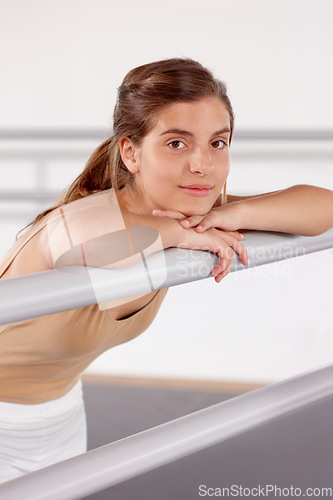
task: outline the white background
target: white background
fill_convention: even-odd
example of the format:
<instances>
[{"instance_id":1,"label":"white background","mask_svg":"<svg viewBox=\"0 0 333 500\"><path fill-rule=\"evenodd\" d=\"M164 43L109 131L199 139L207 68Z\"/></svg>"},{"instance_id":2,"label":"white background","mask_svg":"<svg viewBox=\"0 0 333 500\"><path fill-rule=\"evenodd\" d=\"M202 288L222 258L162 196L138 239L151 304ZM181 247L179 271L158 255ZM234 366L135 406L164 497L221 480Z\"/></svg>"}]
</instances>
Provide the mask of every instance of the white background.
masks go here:
<instances>
[{"instance_id":1,"label":"white background","mask_svg":"<svg viewBox=\"0 0 333 500\"><path fill-rule=\"evenodd\" d=\"M2 0L0 22L1 85L2 95L0 127L67 126L98 127L107 125L110 121L116 90L126 72L133 67L154 60L170 57L186 56L197 59L226 81L235 109L238 127L333 127L333 69L332 60L333 38L332 32L333 6L331 0L235 0L231 1L221 0L170 0L163 2L148 0L117 2L109 0L29 0Z\"/></svg>"},{"instance_id":2,"label":"white background","mask_svg":"<svg viewBox=\"0 0 333 500\"><path fill-rule=\"evenodd\" d=\"M201 62L227 83L236 116L236 127L240 129L333 129L333 3L329 0L270 0L205 0L155 2L151 0L116 2L109 0L20 0L1 0L0 22L1 96L0 130L57 128L110 129L117 87L128 70L135 66L167 57L191 57ZM284 264L229 276L218 286L211 279L170 290L158 317L149 330L134 341L105 354L91 366L90 371L116 374L268 382L332 361L332 315L330 284L332 280L332 251L327 251ZM257 193L301 183L311 183L332 189L332 144L319 144L315 148L305 143L298 147L298 156L291 161L274 152L260 159L237 156L236 144L229 186L230 193ZM32 189L36 182L31 164L21 161L10 166L1 162L2 191ZM44 175L44 186L48 189L63 189L83 167L84 161L70 166L52 163ZM1 246L2 254L10 246L15 234L31 217L22 215L13 216L19 204L1 202L1 207L13 215L0 221L3 236ZM26 211L37 209L30 204Z\"/></svg>"}]
</instances>

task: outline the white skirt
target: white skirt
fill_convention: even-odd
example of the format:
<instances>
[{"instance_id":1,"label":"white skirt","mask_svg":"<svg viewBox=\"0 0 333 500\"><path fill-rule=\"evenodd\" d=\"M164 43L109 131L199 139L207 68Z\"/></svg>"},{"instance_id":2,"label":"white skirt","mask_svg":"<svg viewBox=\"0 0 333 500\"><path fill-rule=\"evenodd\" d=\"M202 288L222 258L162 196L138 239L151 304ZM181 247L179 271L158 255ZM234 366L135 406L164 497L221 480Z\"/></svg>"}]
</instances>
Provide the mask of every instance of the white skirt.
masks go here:
<instances>
[{"instance_id":1,"label":"white skirt","mask_svg":"<svg viewBox=\"0 0 333 500\"><path fill-rule=\"evenodd\" d=\"M0 402L0 484L25 474L53 464L85 452L87 448L87 439L86 420L82 390L81 379L69 392L59 399L39 404L29 405Z\"/></svg>"}]
</instances>

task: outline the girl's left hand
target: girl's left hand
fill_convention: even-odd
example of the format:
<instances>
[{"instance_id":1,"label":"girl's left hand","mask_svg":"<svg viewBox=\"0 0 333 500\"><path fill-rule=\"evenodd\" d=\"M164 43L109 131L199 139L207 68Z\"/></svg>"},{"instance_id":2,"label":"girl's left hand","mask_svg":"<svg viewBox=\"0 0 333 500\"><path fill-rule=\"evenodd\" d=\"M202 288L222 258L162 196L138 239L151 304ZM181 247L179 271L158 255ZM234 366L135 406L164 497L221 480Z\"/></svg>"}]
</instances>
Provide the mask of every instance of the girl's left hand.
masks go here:
<instances>
[{"instance_id":1,"label":"girl's left hand","mask_svg":"<svg viewBox=\"0 0 333 500\"><path fill-rule=\"evenodd\" d=\"M240 224L239 203L232 203L220 207L212 208L208 214L202 215L195 215L188 217L180 212L168 210L154 210L152 215L156 216L177 219L183 228L194 228L197 232L201 233L212 227L218 229L228 232L239 240L243 240L244 236L236 230L242 226Z\"/></svg>"},{"instance_id":2,"label":"girl's left hand","mask_svg":"<svg viewBox=\"0 0 333 500\"><path fill-rule=\"evenodd\" d=\"M198 233L202 233L211 228L213 229L222 231L225 243L238 253L239 259L244 265L248 265L248 258L246 249L242 244L238 242L244 239L244 236L236 230L239 226L238 225L231 215L231 211L228 209L228 216L226 216L226 209L222 215L222 206L211 209L211 210L207 215L196 215L189 217L178 211L162 210L154 210L152 215L165 218L171 218L179 221L179 224L185 229L189 229L191 228ZM224 276L230 271L232 259L232 256L227 270L223 269L221 265L215 266L212 273L215 278L215 281L219 283ZM227 208L226 204L223 208ZM227 218L229 222L225 222Z\"/></svg>"}]
</instances>

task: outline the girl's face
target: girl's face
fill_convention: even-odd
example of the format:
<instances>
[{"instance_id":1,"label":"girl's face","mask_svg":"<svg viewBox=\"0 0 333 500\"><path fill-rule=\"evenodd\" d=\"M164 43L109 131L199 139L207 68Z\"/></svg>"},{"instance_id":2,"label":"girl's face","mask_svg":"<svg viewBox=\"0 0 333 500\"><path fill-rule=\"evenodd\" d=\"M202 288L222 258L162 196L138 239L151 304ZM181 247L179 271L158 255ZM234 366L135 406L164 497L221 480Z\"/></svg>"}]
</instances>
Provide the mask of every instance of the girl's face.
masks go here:
<instances>
[{"instance_id":1,"label":"girl's face","mask_svg":"<svg viewBox=\"0 0 333 500\"><path fill-rule=\"evenodd\" d=\"M197 101L173 103L160 112L157 123L144 138L140 147L134 146L128 138L121 140L120 149L124 163L135 176L136 196L128 194L124 190L122 198L128 208L140 213L150 214L155 209L167 209L179 211L188 216L196 214L204 215L211 209L221 192L228 175L230 166L229 142L230 136L230 118L226 107L222 101L215 97L207 97Z\"/></svg>"}]
</instances>

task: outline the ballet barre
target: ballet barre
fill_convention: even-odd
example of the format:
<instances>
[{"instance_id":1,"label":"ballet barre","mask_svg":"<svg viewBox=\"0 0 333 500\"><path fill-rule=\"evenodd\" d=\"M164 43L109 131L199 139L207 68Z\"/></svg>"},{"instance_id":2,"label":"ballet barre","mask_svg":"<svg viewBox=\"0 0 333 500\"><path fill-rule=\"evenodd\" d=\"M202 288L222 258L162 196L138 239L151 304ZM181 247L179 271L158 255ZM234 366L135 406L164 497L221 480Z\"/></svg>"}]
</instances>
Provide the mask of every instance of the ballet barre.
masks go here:
<instances>
[{"instance_id":1,"label":"ballet barre","mask_svg":"<svg viewBox=\"0 0 333 500\"><path fill-rule=\"evenodd\" d=\"M115 269L78 266L61 267L47 271L0 280L0 324L8 324L42 316L135 295L210 277L213 268L219 260L215 253L179 248L168 248L145 257L144 248L138 248L142 258L131 266ZM249 258L249 266L243 265L235 253L230 272L234 272L327 249L333 247L333 228L320 235L309 237L280 233L253 231L246 232L242 244L246 247Z\"/></svg>"}]
</instances>

